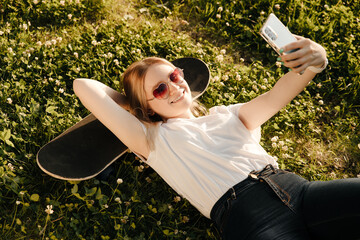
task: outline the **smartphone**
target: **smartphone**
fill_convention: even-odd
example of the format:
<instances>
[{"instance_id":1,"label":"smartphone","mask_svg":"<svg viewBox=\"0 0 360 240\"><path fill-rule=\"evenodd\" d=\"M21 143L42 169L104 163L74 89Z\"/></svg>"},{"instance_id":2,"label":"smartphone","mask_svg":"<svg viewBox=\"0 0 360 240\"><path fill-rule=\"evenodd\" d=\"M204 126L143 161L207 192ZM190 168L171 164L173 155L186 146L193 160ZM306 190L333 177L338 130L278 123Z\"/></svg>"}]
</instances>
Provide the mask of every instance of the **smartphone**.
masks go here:
<instances>
[{"instance_id":1,"label":"smartphone","mask_svg":"<svg viewBox=\"0 0 360 240\"><path fill-rule=\"evenodd\" d=\"M288 29L275 15L276 14L271 13L262 27L260 31L260 35L264 38L275 51L280 55L280 49L284 46L292 42L298 41L297 40ZM298 50L296 49L292 51L291 52Z\"/></svg>"}]
</instances>

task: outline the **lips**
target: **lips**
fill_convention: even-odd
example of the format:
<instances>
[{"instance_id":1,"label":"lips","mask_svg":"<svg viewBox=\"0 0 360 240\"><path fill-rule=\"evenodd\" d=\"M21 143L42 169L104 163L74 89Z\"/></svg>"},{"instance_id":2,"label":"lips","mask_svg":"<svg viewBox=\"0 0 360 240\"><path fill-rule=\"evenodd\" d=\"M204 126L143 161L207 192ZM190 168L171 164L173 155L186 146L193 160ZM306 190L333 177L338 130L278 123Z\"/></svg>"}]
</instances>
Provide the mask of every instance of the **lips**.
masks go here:
<instances>
[{"instance_id":1,"label":"lips","mask_svg":"<svg viewBox=\"0 0 360 240\"><path fill-rule=\"evenodd\" d=\"M171 102L171 103L175 103L183 99L183 98L185 94L185 88L178 97Z\"/></svg>"}]
</instances>

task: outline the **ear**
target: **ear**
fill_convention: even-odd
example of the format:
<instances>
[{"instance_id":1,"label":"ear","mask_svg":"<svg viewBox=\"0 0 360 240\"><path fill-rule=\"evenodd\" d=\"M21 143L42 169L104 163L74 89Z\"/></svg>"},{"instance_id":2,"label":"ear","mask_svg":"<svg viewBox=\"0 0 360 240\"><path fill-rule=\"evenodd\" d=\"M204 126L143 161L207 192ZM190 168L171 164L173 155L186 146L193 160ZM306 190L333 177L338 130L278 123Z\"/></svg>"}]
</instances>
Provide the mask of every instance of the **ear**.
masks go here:
<instances>
[{"instance_id":1,"label":"ear","mask_svg":"<svg viewBox=\"0 0 360 240\"><path fill-rule=\"evenodd\" d=\"M151 109L148 110L148 115L153 116L155 115L155 112Z\"/></svg>"}]
</instances>

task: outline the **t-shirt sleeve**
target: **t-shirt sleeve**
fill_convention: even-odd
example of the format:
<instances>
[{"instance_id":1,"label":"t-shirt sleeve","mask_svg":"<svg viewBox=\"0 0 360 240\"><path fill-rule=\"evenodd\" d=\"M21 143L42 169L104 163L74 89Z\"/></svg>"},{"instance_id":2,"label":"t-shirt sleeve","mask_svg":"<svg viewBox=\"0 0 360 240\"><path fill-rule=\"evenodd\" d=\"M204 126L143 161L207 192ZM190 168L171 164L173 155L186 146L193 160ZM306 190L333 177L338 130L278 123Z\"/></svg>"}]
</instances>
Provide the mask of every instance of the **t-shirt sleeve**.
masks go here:
<instances>
[{"instance_id":1,"label":"t-shirt sleeve","mask_svg":"<svg viewBox=\"0 0 360 240\"><path fill-rule=\"evenodd\" d=\"M259 126L259 127L253 130L249 131L253 138L259 143L261 138L261 126ZM226 107L234 114L234 115L238 117L238 112L241 107L244 103L237 103L239 104L230 105Z\"/></svg>"}]
</instances>

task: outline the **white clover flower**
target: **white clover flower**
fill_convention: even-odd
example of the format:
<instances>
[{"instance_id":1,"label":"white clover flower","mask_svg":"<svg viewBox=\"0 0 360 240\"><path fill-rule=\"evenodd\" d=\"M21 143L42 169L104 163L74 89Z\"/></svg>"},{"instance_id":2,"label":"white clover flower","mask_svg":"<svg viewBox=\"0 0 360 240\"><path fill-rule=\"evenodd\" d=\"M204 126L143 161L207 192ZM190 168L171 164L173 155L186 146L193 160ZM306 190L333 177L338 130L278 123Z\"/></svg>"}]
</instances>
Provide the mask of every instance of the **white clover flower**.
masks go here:
<instances>
[{"instance_id":1,"label":"white clover flower","mask_svg":"<svg viewBox=\"0 0 360 240\"><path fill-rule=\"evenodd\" d=\"M6 100L8 104L12 104L13 102L11 98L7 98Z\"/></svg>"},{"instance_id":2,"label":"white clover flower","mask_svg":"<svg viewBox=\"0 0 360 240\"><path fill-rule=\"evenodd\" d=\"M2 31L0 31L0 36L4 34L4 32Z\"/></svg>"},{"instance_id":3,"label":"white clover flower","mask_svg":"<svg viewBox=\"0 0 360 240\"><path fill-rule=\"evenodd\" d=\"M182 217L182 222L185 223L189 222L190 218L189 220L189 217L185 216Z\"/></svg>"},{"instance_id":4,"label":"white clover flower","mask_svg":"<svg viewBox=\"0 0 360 240\"><path fill-rule=\"evenodd\" d=\"M74 55L77 59L78 57L78 53L76 52L74 52Z\"/></svg>"},{"instance_id":5,"label":"white clover flower","mask_svg":"<svg viewBox=\"0 0 360 240\"><path fill-rule=\"evenodd\" d=\"M148 9L146 8L142 8L138 10L140 11L138 12L143 13L148 11Z\"/></svg>"},{"instance_id":6,"label":"white clover flower","mask_svg":"<svg viewBox=\"0 0 360 240\"><path fill-rule=\"evenodd\" d=\"M324 104L323 100L319 100L319 104L322 105Z\"/></svg>"},{"instance_id":7,"label":"white clover flower","mask_svg":"<svg viewBox=\"0 0 360 240\"><path fill-rule=\"evenodd\" d=\"M221 15L220 14L216 14L216 18L220 19L221 17Z\"/></svg>"},{"instance_id":8,"label":"white clover flower","mask_svg":"<svg viewBox=\"0 0 360 240\"><path fill-rule=\"evenodd\" d=\"M216 55L216 60L220 62L222 62L224 60L224 56L222 55L218 55L217 57Z\"/></svg>"},{"instance_id":9,"label":"white clover flower","mask_svg":"<svg viewBox=\"0 0 360 240\"><path fill-rule=\"evenodd\" d=\"M53 214L55 212L52 210L53 206L51 205L47 205L45 212L50 215L51 214Z\"/></svg>"},{"instance_id":10,"label":"white clover flower","mask_svg":"<svg viewBox=\"0 0 360 240\"><path fill-rule=\"evenodd\" d=\"M221 49L223 50L220 50L220 54L225 55L226 54L226 50L225 49Z\"/></svg>"},{"instance_id":11,"label":"white clover flower","mask_svg":"<svg viewBox=\"0 0 360 240\"><path fill-rule=\"evenodd\" d=\"M60 0L60 5L64 6L65 5L65 1L63 0L61 2Z\"/></svg>"},{"instance_id":12,"label":"white clover flower","mask_svg":"<svg viewBox=\"0 0 360 240\"><path fill-rule=\"evenodd\" d=\"M117 184L122 184L123 182L124 181L120 178L117 179Z\"/></svg>"},{"instance_id":13,"label":"white clover flower","mask_svg":"<svg viewBox=\"0 0 360 240\"><path fill-rule=\"evenodd\" d=\"M220 80L219 76L215 76L214 78L213 76L213 81L216 82Z\"/></svg>"},{"instance_id":14,"label":"white clover flower","mask_svg":"<svg viewBox=\"0 0 360 240\"><path fill-rule=\"evenodd\" d=\"M275 136L272 138L271 139L272 142L276 142L279 138L278 136Z\"/></svg>"},{"instance_id":15,"label":"white clover flower","mask_svg":"<svg viewBox=\"0 0 360 240\"><path fill-rule=\"evenodd\" d=\"M222 78L223 81L227 81L229 78L229 76L227 75L223 75Z\"/></svg>"},{"instance_id":16,"label":"white clover flower","mask_svg":"<svg viewBox=\"0 0 360 240\"><path fill-rule=\"evenodd\" d=\"M107 203L106 205L105 203L104 208L108 208L109 207Z\"/></svg>"},{"instance_id":17,"label":"white clover flower","mask_svg":"<svg viewBox=\"0 0 360 240\"><path fill-rule=\"evenodd\" d=\"M279 10L280 8L280 6L281 5L277 4L273 7L275 7L275 9Z\"/></svg>"},{"instance_id":18,"label":"white clover flower","mask_svg":"<svg viewBox=\"0 0 360 240\"><path fill-rule=\"evenodd\" d=\"M40 41L39 41L35 43L39 46L42 46L42 42Z\"/></svg>"},{"instance_id":19,"label":"white clover flower","mask_svg":"<svg viewBox=\"0 0 360 240\"><path fill-rule=\"evenodd\" d=\"M279 141L279 145L282 146L286 145L285 144L285 142L283 141Z\"/></svg>"},{"instance_id":20,"label":"white clover flower","mask_svg":"<svg viewBox=\"0 0 360 240\"><path fill-rule=\"evenodd\" d=\"M145 166L141 165L137 167L138 172L143 172L144 167Z\"/></svg>"},{"instance_id":21,"label":"white clover flower","mask_svg":"<svg viewBox=\"0 0 360 240\"><path fill-rule=\"evenodd\" d=\"M21 203L18 199L16 202L16 205L22 204Z\"/></svg>"},{"instance_id":22,"label":"white clover flower","mask_svg":"<svg viewBox=\"0 0 360 240\"><path fill-rule=\"evenodd\" d=\"M108 23L106 20L102 20L102 24L106 26Z\"/></svg>"},{"instance_id":23,"label":"white clover flower","mask_svg":"<svg viewBox=\"0 0 360 240\"><path fill-rule=\"evenodd\" d=\"M131 15L129 14L125 14L127 15L124 15L124 19L127 20L132 20L135 18Z\"/></svg>"},{"instance_id":24,"label":"white clover flower","mask_svg":"<svg viewBox=\"0 0 360 240\"><path fill-rule=\"evenodd\" d=\"M64 89L63 88L59 88L58 92L62 94L63 92L64 94Z\"/></svg>"},{"instance_id":25,"label":"white clover flower","mask_svg":"<svg viewBox=\"0 0 360 240\"><path fill-rule=\"evenodd\" d=\"M71 20L73 15L72 14L68 14L67 16L69 20Z\"/></svg>"},{"instance_id":26,"label":"white clover flower","mask_svg":"<svg viewBox=\"0 0 360 240\"><path fill-rule=\"evenodd\" d=\"M359 142L358 147L360 150L360 144Z\"/></svg>"},{"instance_id":27,"label":"white clover flower","mask_svg":"<svg viewBox=\"0 0 360 240\"><path fill-rule=\"evenodd\" d=\"M266 12L262 11L261 10L260 15L265 15L265 13Z\"/></svg>"},{"instance_id":28,"label":"white clover flower","mask_svg":"<svg viewBox=\"0 0 360 240\"><path fill-rule=\"evenodd\" d=\"M95 40L94 40L90 43L95 46L97 45L97 41Z\"/></svg>"},{"instance_id":29,"label":"white clover flower","mask_svg":"<svg viewBox=\"0 0 360 240\"><path fill-rule=\"evenodd\" d=\"M238 82L239 81L241 80L241 76L238 74L237 73L235 78Z\"/></svg>"},{"instance_id":30,"label":"white clover flower","mask_svg":"<svg viewBox=\"0 0 360 240\"><path fill-rule=\"evenodd\" d=\"M180 202L181 201L181 197L180 196L176 196L175 198L174 196L174 202Z\"/></svg>"},{"instance_id":31,"label":"white clover flower","mask_svg":"<svg viewBox=\"0 0 360 240\"><path fill-rule=\"evenodd\" d=\"M185 20L181 20L180 23L183 25L187 25L185 26L189 25L189 22Z\"/></svg>"},{"instance_id":32,"label":"white clover flower","mask_svg":"<svg viewBox=\"0 0 360 240\"><path fill-rule=\"evenodd\" d=\"M15 167L10 163L7 164L7 165L11 171L14 171L15 169Z\"/></svg>"},{"instance_id":33,"label":"white clover flower","mask_svg":"<svg viewBox=\"0 0 360 240\"><path fill-rule=\"evenodd\" d=\"M240 60L239 58L240 62L244 62L245 61L244 58L240 58Z\"/></svg>"},{"instance_id":34,"label":"white clover flower","mask_svg":"<svg viewBox=\"0 0 360 240\"><path fill-rule=\"evenodd\" d=\"M288 149L288 147L287 146L283 146L282 149L283 151L287 151Z\"/></svg>"},{"instance_id":35,"label":"white clover flower","mask_svg":"<svg viewBox=\"0 0 360 240\"><path fill-rule=\"evenodd\" d=\"M45 44L46 47L50 47L52 44L52 42L50 41L46 41Z\"/></svg>"},{"instance_id":36,"label":"white clover flower","mask_svg":"<svg viewBox=\"0 0 360 240\"><path fill-rule=\"evenodd\" d=\"M220 6L218 9L218 12L222 12L223 11L223 7Z\"/></svg>"},{"instance_id":37,"label":"white clover flower","mask_svg":"<svg viewBox=\"0 0 360 240\"><path fill-rule=\"evenodd\" d=\"M35 5L39 3L39 1L38 0L34 0L33 3Z\"/></svg>"},{"instance_id":38,"label":"white clover flower","mask_svg":"<svg viewBox=\"0 0 360 240\"><path fill-rule=\"evenodd\" d=\"M121 199L118 197L116 197L115 200L115 202L121 203Z\"/></svg>"},{"instance_id":39,"label":"white clover flower","mask_svg":"<svg viewBox=\"0 0 360 240\"><path fill-rule=\"evenodd\" d=\"M101 65L104 66L105 64L104 60L103 62L102 60Z\"/></svg>"},{"instance_id":40,"label":"white clover flower","mask_svg":"<svg viewBox=\"0 0 360 240\"><path fill-rule=\"evenodd\" d=\"M230 27L229 26L231 25L227 22L226 21L226 26Z\"/></svg>"},{"instance_id":41,"label":"white clover flower","mask_svg":"<svg viewBox=\"0 0 360 240\"><path fill-rule=\"evenodd\" d=\"M281 68L282 64L279 60L278 62L277 60L276 65L278 68Z\"/></svg>"},{"instance_id":42,"label":"white clover flower","mask_svg":"<svg viewBox=\"0 0 360 240\"><path fill-rule=\"evenodd\" d=\"M111 43L112 42L116 39L112 36L110 38Z\"/></svg>"},{"instance_id":43,"label":"white clover flower","mask_svg":"<svg viewBox=\"0 0 360 240\"><path fill-rule=\"evenodd\" d=\"M113 62L114 60L115 65L117 65L118 67L119 63L118 59L114 59Z\"/></svg>"},{"instance_id":44,"label":"white clover flower","mask_svg":"<svg viewBox=\"0 0 360 240\"><path fill-rule=\"evenodd\" d=\"M260 87L262 90L266 90L267 88L267 87L263 85Z\"/></svg>"},{"instance_id":45,"label":"white clover flower","mask_svg":"<svg viewBox=\"0 0 360 240\"><path fill-rule=\"evenodd\" d=\"M58 80L56 80L55 83L57 86L60 86L61 82Z\"/></svg>"}]
</instances>

